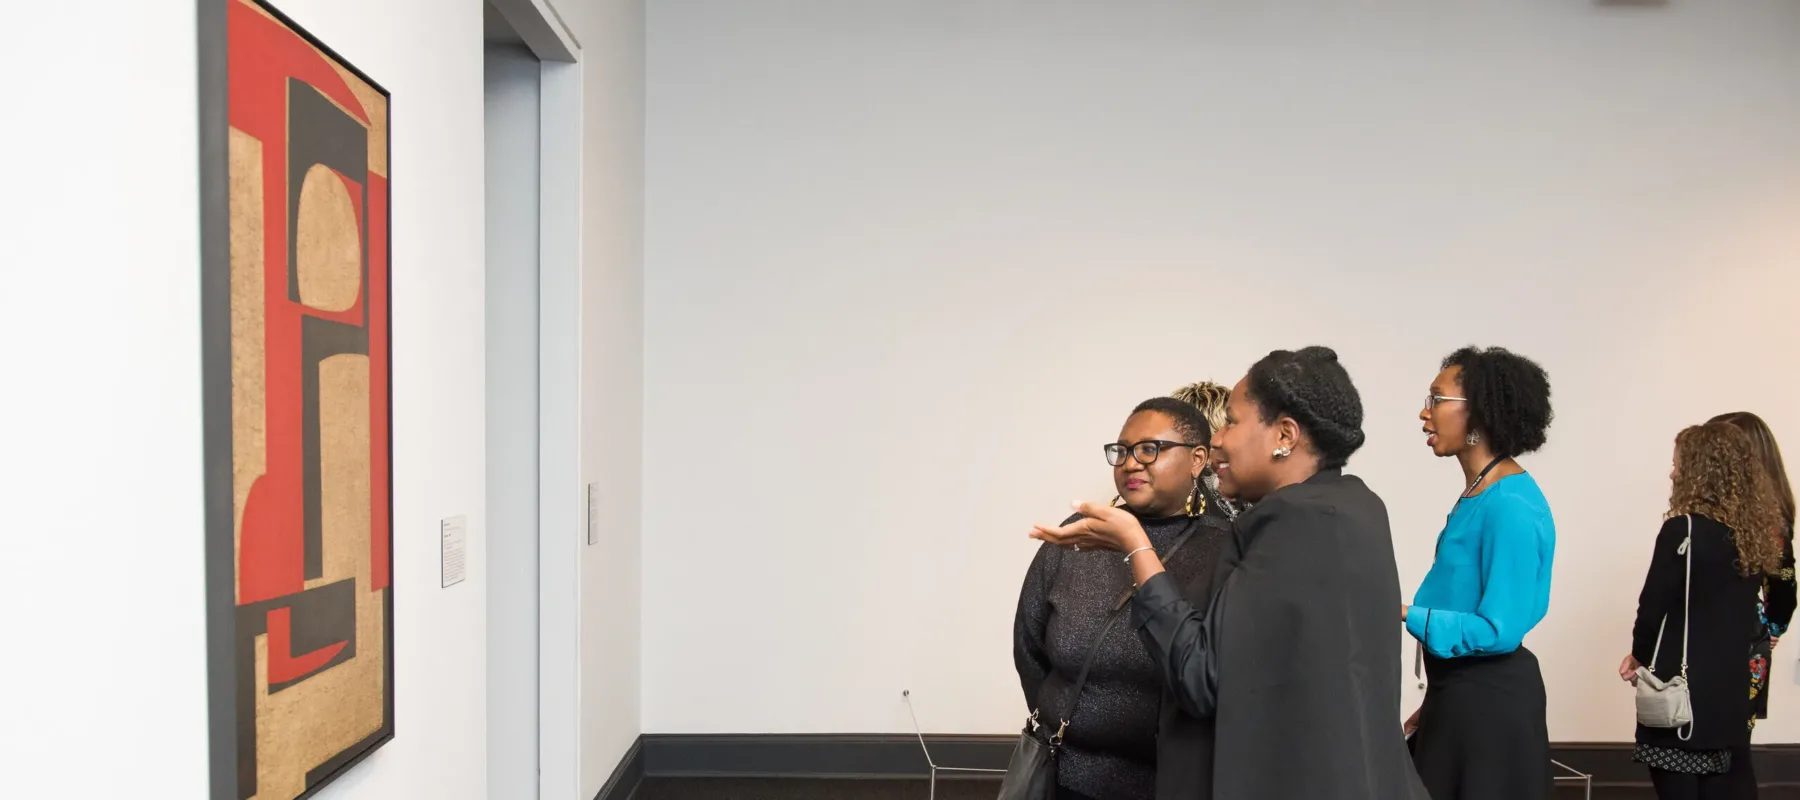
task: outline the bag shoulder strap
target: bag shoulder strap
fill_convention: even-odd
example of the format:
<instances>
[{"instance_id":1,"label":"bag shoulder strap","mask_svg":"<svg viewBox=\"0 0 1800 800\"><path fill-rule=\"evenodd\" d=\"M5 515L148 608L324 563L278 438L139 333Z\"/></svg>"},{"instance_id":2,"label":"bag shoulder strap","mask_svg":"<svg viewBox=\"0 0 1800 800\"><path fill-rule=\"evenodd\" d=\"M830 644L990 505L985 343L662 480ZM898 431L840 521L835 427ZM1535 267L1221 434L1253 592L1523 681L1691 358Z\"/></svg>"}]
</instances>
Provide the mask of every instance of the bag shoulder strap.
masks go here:
<instances>
[{"instance_id":1,"label":"bag shoulder strap","mask_svg":"<svg viewBox=\"0 0 1800 800\"><path fill-rule=\"evenodd\" d=\"M1688 618L1691 605L1691 590L1693 546L1693 519L1691 514L1686 516L1687 528L1687 537L1678 548L1678 554L1684 555L1686 560L1686 576L1684 582L1684 615L1683 650L1680 673L1683 678L1687 677L1688 659L1688 643L1691 626ZM1654 675L1668 616L1666 613L1659 627L1657 640L1654 646L1650 670Z\"/></svg>"},{"instance_id":2,"label":"bag shoulder strap","mask_svg":"<svg viewBox=\"0 0 1800 800\"><path fill-rule=\"evenodd\" d=\"M1097 634L1088 649L1073 689L1066 713L1059 718L1059 726L1052 739L1052 744L1060 744L1070 721L1074 717L1094 659L1110 631L1123 614L1125 604L1121 603L1109 612L1101 629ZM1166 564L1189 541L1193 534L1200 518L1196 518L1186 528L1170 549L1160 557Z\"/></svg>"},{"instance_id":3,"label":"bag shoulder strap","mask_svg":"<svg viewBox=\"0 0 1800 800\"><path fill-rule=\"evenodd\" d=\"M1681 665L1681 674L1683 678L1687 678L1689 634L1691 627L1690 611L1691 607L1691 596L1692 564L1694 545L1693 532L1693 518L1690 513L1687 517L1687 537L1682 546L1686 557L1686 578L1684 582L1684 616L1683 649Z\"/></svg>"}]
</instances>

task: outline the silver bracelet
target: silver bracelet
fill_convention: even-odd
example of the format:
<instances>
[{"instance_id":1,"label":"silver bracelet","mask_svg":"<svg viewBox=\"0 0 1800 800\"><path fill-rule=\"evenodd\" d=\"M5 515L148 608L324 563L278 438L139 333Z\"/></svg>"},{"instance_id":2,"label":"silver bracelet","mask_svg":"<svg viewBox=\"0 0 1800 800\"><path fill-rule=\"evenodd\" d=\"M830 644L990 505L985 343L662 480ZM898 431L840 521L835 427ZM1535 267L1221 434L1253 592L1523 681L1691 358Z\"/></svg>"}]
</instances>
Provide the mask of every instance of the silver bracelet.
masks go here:
<instances>
[{"instance_id":1,"label":"silver bracelet","mask_svg":"<svg viewBox=\"0 0 1800 800\"><path fill-rule=\"evenodd\" d=\"M1123 560L1125 564L1130 564L1133 556L1140 552L1149 550L1151 551L1155 550L1153 546L1145 546L1136 549L1126 554Z\"/></svg>"}]
</instances>

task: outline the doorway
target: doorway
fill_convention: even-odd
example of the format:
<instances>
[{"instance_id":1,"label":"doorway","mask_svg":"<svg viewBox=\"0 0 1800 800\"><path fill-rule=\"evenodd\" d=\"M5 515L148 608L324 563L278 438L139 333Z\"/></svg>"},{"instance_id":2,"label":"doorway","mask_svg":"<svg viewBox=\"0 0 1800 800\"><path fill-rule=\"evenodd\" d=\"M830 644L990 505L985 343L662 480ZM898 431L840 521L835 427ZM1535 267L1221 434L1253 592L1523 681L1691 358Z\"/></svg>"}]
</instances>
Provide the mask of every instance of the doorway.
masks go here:
<instances>
[{"instance_id":1,"label":"doorway","mask_svg":"<svg viewBox=\"0 0 1800 800\"><path fill-rule=\"evenodd\" d=\"M486 0L484 10L486 500L488 541L486 690L488 797L574 800L578 791L579 561L584 505L579 458L579 169L546 170L546 164L579 164L581 102L577 45L546 0Z\"/></svg>"},{"instance_id":2,"label":"doorway","mask_svg":"<svg viewBox=\"0 0 1800 800\"><path fill-rule=\"evenodd\" d=\"M541 63L497 9L484 2L484 90L486 245L486 498L488 525L487 668L487 707L488 797L538 798L539 590L539 290Z\"/></svg>"}]
</instances>

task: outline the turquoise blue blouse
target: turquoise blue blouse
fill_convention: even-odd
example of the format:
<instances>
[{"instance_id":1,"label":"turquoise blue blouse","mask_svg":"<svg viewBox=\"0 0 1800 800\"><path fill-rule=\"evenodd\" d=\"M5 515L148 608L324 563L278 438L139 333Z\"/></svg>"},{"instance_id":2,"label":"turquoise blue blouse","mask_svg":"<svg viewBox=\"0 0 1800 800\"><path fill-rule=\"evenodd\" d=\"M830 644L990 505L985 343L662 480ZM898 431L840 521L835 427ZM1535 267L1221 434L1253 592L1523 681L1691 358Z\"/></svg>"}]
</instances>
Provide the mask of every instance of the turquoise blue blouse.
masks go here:
<instances>
[{"instance_id":1,"label":"turquoise blue blouse","mask_svg":"<svg viewBox=\"0 0 1800 800\"><path fill-rule=\"evenodd\" d=\"M1406 627L1431 655L1442 658L1510 653L1519 647L1527 633L1545 617L1549 605L1556 530L1549 504L1531 475L1522 473L1499 479L1482 493L1466 499L1453 511L1440 535L1434 564L1419 588L1407 616Z\"/></svg>"}]
</instances>

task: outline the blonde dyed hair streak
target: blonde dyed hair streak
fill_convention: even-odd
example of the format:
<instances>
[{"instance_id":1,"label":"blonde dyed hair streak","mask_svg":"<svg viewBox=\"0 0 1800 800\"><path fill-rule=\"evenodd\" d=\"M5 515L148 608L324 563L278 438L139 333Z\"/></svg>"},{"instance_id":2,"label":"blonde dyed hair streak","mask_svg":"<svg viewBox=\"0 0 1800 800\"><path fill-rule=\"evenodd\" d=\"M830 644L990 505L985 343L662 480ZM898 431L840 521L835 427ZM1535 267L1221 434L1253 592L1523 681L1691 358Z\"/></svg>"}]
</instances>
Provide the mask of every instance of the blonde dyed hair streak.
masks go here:
<instances>
[{"instance_id":1,"label":"blonde dyed hair streak","mask_svg":"<svg viewBox=\"0 0 1800 800\"><path fill-rule=\"evenodd\" d=\"M1170 394L1172 398L1195 405L1205 417L1211 430L1215 434L1225 426L1226 418L1226 408L1230 393L1230 388L1208 381L1202 381L1182 386Z\"/></svg>"}]
</instances>

